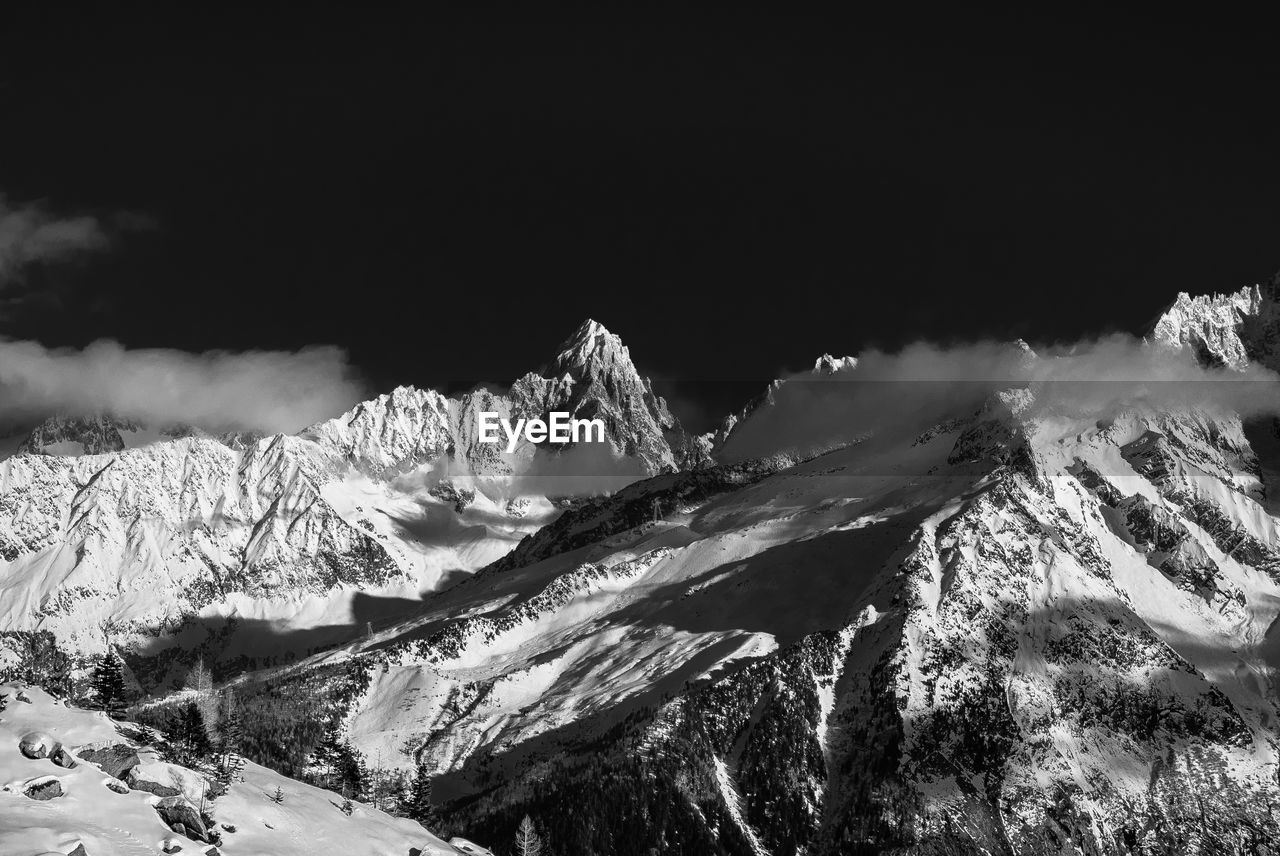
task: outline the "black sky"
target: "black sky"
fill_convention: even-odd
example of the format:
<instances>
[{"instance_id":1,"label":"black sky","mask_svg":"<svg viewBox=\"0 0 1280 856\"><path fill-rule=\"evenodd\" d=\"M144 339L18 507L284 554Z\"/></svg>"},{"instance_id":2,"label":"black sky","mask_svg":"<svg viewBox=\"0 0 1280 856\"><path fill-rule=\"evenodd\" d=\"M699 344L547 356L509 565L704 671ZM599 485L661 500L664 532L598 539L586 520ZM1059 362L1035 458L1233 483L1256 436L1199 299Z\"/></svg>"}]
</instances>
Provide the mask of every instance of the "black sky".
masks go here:
<instances>
[{"instance_id":1,"label":"black sky","mask_svg":"<svg viewBox=\"0 0 1280 856\"><path fill-rule=\"evenodd\" d=\"M1280 134L1274 52L1259 22L1167 28L1149 20L1004 18L881 22L762 16L727 7L715 14L514 17L493 10L470 21L347 14L317 21L297 11L260 12L246 19L63 20L57 30L17 23L6 28L0 89L0 189L12 202L41 199L62 212L141 212L155 227L119 234L111 252L81 266L29 271L24 302L0 321L0 334L71 346L108 336L129 345L207 350L341 344L374 384L448 385L464 379L508 380L539 363L587 315L620 334L643 369L668 378L765 380L827 352L898 346L917 338L1066 340L1116 329L1139 331L1179 291L1236 290L1280 268Z\"/></svg>"}]
</instances>

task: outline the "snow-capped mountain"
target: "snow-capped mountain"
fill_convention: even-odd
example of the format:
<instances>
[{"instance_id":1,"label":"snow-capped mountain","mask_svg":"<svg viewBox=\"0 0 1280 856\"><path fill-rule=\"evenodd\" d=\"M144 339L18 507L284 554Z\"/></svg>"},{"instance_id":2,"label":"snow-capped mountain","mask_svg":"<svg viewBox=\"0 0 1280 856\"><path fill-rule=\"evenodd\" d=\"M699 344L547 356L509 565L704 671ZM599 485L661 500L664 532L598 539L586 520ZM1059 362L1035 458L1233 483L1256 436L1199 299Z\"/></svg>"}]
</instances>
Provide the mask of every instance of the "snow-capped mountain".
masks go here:
<instances>
[{"instance_id":1,"label":"snow-capped mountain","mask_svg":"<svg viewBox=\"0 0 1280 856\"><path fill-rule=\"evenodd\" d=\"M98 416L73 418L51 417L35 427L17 449L18 454L93 455L122 451L130 445L129 440L135 439L142 429L138 424L106 416Z\"/></svg>"},{"instance_id":2,"label":"snow-capped mountain","mask_svg":"<svg viewBox=\"0 0 1280 856\"><path fill-rule=\"evenodd\" d=\"M834 357L829 354L824 354L816 360L811 370L788 378L779 378L772 381L764 391L750 401L737 412L727 415L716 429L700 438L713 459L722 457L732 433L749 418L762 409L776 406L779 393L785 383L832 379L844 373L850 373L858 366L858 359L852 356Z\"/></svg>"},{"instance_id":3,"label":"snow-capped mountain","mask_svg":"<svg viewBox=\"0 0 1280 856\"><path fill-rule=\"evenodd\" d=\"M1182 292L1154 325L1151 338L1158 342L1190 348L1203 363L1240 369L1252 362L1272 369L1280 367L1280 273L1269 282L1242 289L1236 293L1194 297Z\"/></svg>"},{"instance_id":4,"label":"snow-capped mountain","mask_svg":"<svg viewBox=\"0 0 1280 856\"><path fill-rule=\"evenodd\" d=\"M236 624L254 624L292 631L329 626L332 632L309 637L315 646L346 637L352 625L385 620L387 610L408 609L446 578L483 567L559 511L541 495L526 496L503 480L556 453L525 445L512 454L478 440L474 416L479 409L534 417L559 409L604 418L611 450L639 476L690 462L688 440L664 402L639 375L620 339L590 320L559 349L546 375L526 374L503 396L483 390L455 397L404 386L293 436L240 434L215 437L190 429L151 430L113 417L52 418L35 429L15 454L0 463L0 631L46 628L80 651L101 650L109 635L115 644L154 653L174 643L173 632L187 630L181 646L201 646L215 629L224 648ZM386 608L356 616L353 601L383 602ZM479 490L462 482L486 478Z\"/></svg>"},{"instance_id":5,"label":"snow-capped mountain","mask_svg":"<svg viewBox=\"0 0 1280 856\"><path fill-rule=\"evenodd\" d=\"M1146 399L1105 415L1065 406L1035 382L1009 382L978 401L909 414L805 459L785 456L713 464L679 428L615 337L588 321L542 373L519 379L510 392L451 397L402 388L293 437L265 438L239 452L211 438L189 437L104 456L19 455L0 465L6 544L5 621L39 614L47 627L118 620L75 609L145 608L164 578L268 621L278 592L317 598L307 628L334 619L334 591L374 594L376 622L353 639L354 607L324 651L236 679L237 694L289 694L336 712L345 739L384 769L431 769L452 830L500 842L530 813L558 853L839 854L864 852L1121 854L1267 852L1280 799L1276 676L1280 655L1272 628L1280 614L1280 528L1269 510L1276 491L1271 428L1216 405L1168 410ZM527 467L529 450L499 455L466 431L478 409L533 415L557 408L605 419L612 442L652 474L609 495L556 507L544 496L519 505L485 487ZM1271 364L1275 284L1224 298L1181 298L1157 321L1148 346L1232 370ZM725 426L716 448L755 418L786 419L783 379ZM822 357L808 379L857 379L861 361ZM474 572L445 587L442 550ZM138 665L167 662L159 646L134 650ZM131 456L173 456L144 470ZM1015 343L1027 366L1044 358Z\"/></svg>"},{"instance_id":6,"label":"snow-capped mountain","mask_svg":"<svg viewBox=\"0 0 1280 856\"><path fill-rule=\"evenodd\" d=\"M808 461L777 459L661 475L565 513L487 569L427 600L419 616L289 669L296 676L358 662L369 665L366 681L346 706L345 734L369 756L401 765L430 764L459 829L488 829L501 841L526 812L540 817L559 852L800 854L869 852L1110 853L1243 852L1272 838L1271 807L1279 800L1275 676L1280 659L1271 628L1280 614L1280 528L1267 510L1269 484L1260 429L1221 409L1166 411L1142 404L1097 420L1042 401L1032 383L996 392L986 404L910 430L880 432ZM1213 316L1220 343L1234 334L1244 354L1265 352L1264 323L1248 305L1225 320L1179 303L1155 328L1162 345L1196 346L1180 333Z\"/></svg>"},{"instance_id":7,"label":"snow-capped mountain","mask_svg":"<svg viewBox=\"0 0 1280 856\"><path fill-rule=\"evenodd\" d=\"M600 418L605 422L607 439L619 455L639 460L649 473L699 463L696 447L647 379L641 377L621 339L593 320L587 320L560 347L555 358L540 371L521 376L504 395L483 388L451 399L433 391L402 387L359 406L340 417L305 430L300 435L335 450L357 468L378 476L403 471L448 455L475 475L509 474L513 468L494 445L479 442L476 415L482 411L497 412L508 418L544 418L553 411L569 412L574 418Z\"/></svg>"}]
</instances>

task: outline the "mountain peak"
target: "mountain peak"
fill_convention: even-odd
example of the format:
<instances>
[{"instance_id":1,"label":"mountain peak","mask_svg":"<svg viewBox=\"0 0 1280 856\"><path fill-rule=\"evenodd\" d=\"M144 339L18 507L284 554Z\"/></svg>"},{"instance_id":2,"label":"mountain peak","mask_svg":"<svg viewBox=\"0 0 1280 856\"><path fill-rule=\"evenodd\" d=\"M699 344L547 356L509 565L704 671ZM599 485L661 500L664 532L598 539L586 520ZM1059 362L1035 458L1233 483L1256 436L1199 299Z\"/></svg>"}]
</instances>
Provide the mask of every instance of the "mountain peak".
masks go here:
<instances>
[{"instance_id":1,"label":"mountain peak","mask_svg":"<svg viewBox=\"0 0 1280 856\"><path fill-rule=\"evenodd\" d=\"M1157 343L1179 348L1189 348L1202 364L1242 369L1254 358L1269 366L1273 361L1270 344L1276 323L1276 304L1272 295L1273 285L1265 292L1256 284L1233 293L1192 296L1185 292L1179 293L1174 303L1165 310L1154 325L1150 338Z\"/></svg>"},{"instance_id":2,"label":"mountain peak","mask_svg":"<svg viewBox=\"0 0 1280 856\"><path fill-rule=\"evenodd\" d=\"M547 371L547 376L560 377L567 373L576 380L581 380L584 376L611 373L622 367L629 374L636 374L627 349L622 343L621 339L595 320L587 318L559 348Z\"/></svg>"},{"instance_id":3,"label":"mountain peak","mask_svg":"<svg viewBox=\"0 0 1280 856\"><path fill-rule=\"evenodd\" d=\"M123 435L141 430L140 425L105 414L98 414L84 417L57 415L48 418L33 429L16 451L21 454L75 455L87 454L99 454L122 451L127 445Z\"/></svg>"},{"instance_id":4,"label":"mountain peak","mask_svg":"<svg viewBox=\"0 0 1280 856\"><path fill-rule=\"evenodd\" d=\"M601 323L588 317L577 329L571 338L575 339L582 338L593 338L597 336L607 336L612 335Z\"/></svg>"},{"instance_id":5,"label":"mountain peak","mask_svg":"<svg viewBox=\"0 0 1280 856\"><path fill-rule=\"evenodd\" d=\"M852 356L834 357L830 354L825 353L814 362L813 373L828 376L844 371L854 369L857 365L858 359Z\"/></svg>"}]
</instances>

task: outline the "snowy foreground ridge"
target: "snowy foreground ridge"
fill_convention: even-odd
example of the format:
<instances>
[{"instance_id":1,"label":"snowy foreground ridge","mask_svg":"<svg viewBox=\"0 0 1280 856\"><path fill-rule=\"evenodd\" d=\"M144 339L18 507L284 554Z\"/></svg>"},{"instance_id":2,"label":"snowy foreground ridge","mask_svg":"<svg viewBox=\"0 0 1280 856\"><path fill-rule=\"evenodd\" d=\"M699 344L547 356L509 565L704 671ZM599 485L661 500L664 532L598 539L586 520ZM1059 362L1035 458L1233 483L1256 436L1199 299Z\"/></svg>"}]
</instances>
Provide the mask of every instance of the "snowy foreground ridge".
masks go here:
<instances>
[{"instance_id":1,"label":"snowy foreground ridge","mask_svg":"<svg viewBox=\"0 0 1280 856\"><path fill-rule=\"evenodd\" d=\"M37 688L0 684L0 694L7 694L7 707L0 715L0 852L6 856L77 853L92 856L151 856L165 851L204 854L213 846L172 832L154 807L166 799L141 788L157 785L181 793L176 801L198 810L204 785L202 777L176 765L160 763L145 747L137 749L140 763L131 779L141 784L133 788L81 757L98 749L129 744L116 724L100 713L65 707ZM247 764L243 778L208 807L222 840L215 852L261 856L310 856L323 852L375 856L408 856L412 853L456 855L458 851L409 820L394 817L359 804L349 817L341 811L341 796L294 781L251 763ZM20 739L35 732L68 751L75 766L63 767L48 758L28 758L19 750ZM279 804L271 798L278 788L284 795ZM20 693L30 701L17 701Z\"/></svg>"}]
</instances>

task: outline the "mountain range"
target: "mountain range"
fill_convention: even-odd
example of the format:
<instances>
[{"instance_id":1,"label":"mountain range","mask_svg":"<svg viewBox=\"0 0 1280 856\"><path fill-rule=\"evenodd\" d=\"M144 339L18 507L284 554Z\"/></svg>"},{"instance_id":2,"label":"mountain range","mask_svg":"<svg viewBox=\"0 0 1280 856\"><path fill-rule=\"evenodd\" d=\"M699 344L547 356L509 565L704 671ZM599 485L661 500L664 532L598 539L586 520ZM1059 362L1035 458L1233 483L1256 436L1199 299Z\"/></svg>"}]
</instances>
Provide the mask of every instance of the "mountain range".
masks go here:
<instances>
[{"instance_id":1,"label":"mountain range","mask_svg":"<svg viewBox=\"0 0 1280 856\"><path fill-rule=\"evenodd\" d=\"M589 320L538 370L509 387L450 396L405 386L292 436L218 435L86 414L39 425L0 468L0 631L48 630L70 652L122 651L135 689L160 705L199 656L243 699L284 694L309 701L379 770L429 770L451 834L507 842L524 815L534 816L556 854L1149 853L1273 852L1280 758L1275 671L1280 664L1280 532L1274 512L1280 445L1272 419L1215 405L1163 407L1156 398L1129 401L1103 415L1067 405L1035 381L1011 381L822 445L747 457L734 452L744 426L809 419L793 391L860 380L861 360L821 356L811 372L779 380L708 435L692 436L638 371L618 337ZM1218 372L1280 368L1280 279L1230 295L1176 298L1141 347ZM604 420L609 448L502 448L477 441L475 415L483 410L521 418L561 411ZM1019 360L1050 360L1019 344Z\"/></svg>"}]
</instances>

